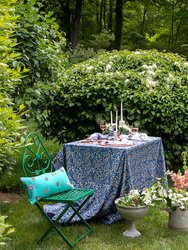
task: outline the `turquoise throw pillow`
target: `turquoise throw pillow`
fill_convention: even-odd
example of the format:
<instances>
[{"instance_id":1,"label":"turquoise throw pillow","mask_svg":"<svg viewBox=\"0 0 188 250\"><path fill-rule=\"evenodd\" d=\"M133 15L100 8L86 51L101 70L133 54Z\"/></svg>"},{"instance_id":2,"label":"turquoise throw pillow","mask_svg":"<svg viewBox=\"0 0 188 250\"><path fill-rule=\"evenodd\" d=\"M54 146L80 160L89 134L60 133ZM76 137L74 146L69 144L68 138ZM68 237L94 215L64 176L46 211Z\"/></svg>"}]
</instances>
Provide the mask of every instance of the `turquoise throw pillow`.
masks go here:
<instances>
[{"instance_id":1,"label":"turquoise throw pillow","mask_svg":"<svg viewBox=\"0 0 188 250\"><path fill-rule=\"evenodd\" d=\"M23 183L26 189L30 203L34 204L41 199L49 196L55 194L65 191L70 190L74 188L70 181L64 168L63 167L53 172L43 174L38 176L30 177L21 177L20 179Z\"/></svg>"}]
</instances>

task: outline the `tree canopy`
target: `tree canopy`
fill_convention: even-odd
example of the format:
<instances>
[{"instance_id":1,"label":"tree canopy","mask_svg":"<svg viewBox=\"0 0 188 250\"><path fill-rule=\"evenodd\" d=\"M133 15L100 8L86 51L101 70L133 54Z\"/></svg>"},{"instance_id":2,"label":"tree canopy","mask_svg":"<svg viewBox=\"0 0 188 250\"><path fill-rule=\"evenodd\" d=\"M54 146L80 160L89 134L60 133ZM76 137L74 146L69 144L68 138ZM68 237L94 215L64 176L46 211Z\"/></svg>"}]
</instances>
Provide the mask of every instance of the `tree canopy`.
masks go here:
<instances>
[{"instance_id":1,"label":"tree canopy","mask_svg":"<svg viewBox=\"0 0 188 250\"><path fill-rule=\"evenodd\" d=\"M70 45L71 43L74 49L78 44L83 44L86 46L93 47L97 46L97 40L96 36L106 31L110 32L115 37L105 38L109 40L110 44L106 45L106 49L118 49L122 48L131 49L136 49L155 48L161 50L165 50L187 54L188 12L188 1L172 0L137 0L132 1L126 0L98 0L92 1L68 0L64 1L56 0L48 0L44 2L44 10L53 10L53 11L61 30L65 32L67 41Z\"/></svg>"}]
</instances>

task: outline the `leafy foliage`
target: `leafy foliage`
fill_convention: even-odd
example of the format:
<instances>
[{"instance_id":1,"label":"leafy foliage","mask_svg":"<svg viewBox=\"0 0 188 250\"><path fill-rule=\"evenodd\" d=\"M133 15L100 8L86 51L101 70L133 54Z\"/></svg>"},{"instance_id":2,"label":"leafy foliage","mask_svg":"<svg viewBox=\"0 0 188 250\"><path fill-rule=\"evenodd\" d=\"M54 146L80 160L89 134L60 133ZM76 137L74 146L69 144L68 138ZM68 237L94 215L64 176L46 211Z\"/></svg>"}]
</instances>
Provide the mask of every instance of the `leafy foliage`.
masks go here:
<instances>
[{"instance_id":1,"label":"leafy foliage","mask_svg":"<svg viewBox=\"0 0 188 250\"><path fill-rule=\"evenodd\" d=\"M8 236L14 232L15 230L11 225L5 222L5 221L7 217L8 216L4 216L0 214L0 246L5 245L7 240L11 240L10 239Z\"/></svg>"},{"instance_id":2,"label":"leafy foliage","mask_svg":"<svg viewBox=\"0 0 188 250\"><path fill-rule=\"evenodd\" d=\"M19 54L15 52L14 48L16 44L16 41L14 37L14 29L16 22L17 17L15 16L13 7L16 2L15 0L10 1L6 1L0 3L1 12L0 21L0 62L1 60L0 67L0 173L7 171L11 172L12 167L12 163L14 163L15 154L17 151L17 149L20 145L19 139L20 135L20 130L22 129L21 120L19 116L14 110L14 104L12 98L11 98L14 92L16 86L21 83L21 75L24 71L16 61L19 56ZM23 106L24 105L20 106L20 112Z\"/></svg>"},{"instance_id":3,"label":"leafy foliage","mask_svg":"<svg viewBox=\"0 0 188 250\"><path fill-rule=\"evenodd\" d=\"M17 47L20 51L20 55L19 62L26 66L29 70L27 77L23 78L23 83L18 90L18 94L24 95L27 88L27 96L23 97L28 99L26 104L30 106L30 88L36 87L36 89L41 87L41 85L52 85L60 80L59 79L63 75L65 64L66 59L63 50L65 46L65 39L62 35L58 30L59 27L52 16L52 12L45 13L41 10L43 6L42 3L39 3L35 0L30 0L25 3L23 1L16 7L16 12L19 16L18 22L16 30L16 34L18 42ZM32 95L31 98L35 98Z\"/></svg>"},{"instance_id":4,"label":"leafy foliage","mask_svg":"<svg viewBox=\"0 0 188 250\"><path fill-rule=\"evenodd\" d=\"M88 59L96 57L101 53L105 52L105 50L95 49L91 48L81 45L76 45L78 46L74 49L70 48L66 50L66 54L69 59L69 63L66 65L69 67L73 64L75 64L88 60Z\"/></svg>"},{"instance_id":5,"label":"leafy foliage","mask_svg":"<svg viewBox=\"0 0 188 250\"><path fill-rule=\"evenodd\" d=\"M75 140L83 138L87 135L100 130L96 120L97 115L102 115L105 121L109 121L109 110L118 110L122 100L124 104L124 113L126 122L130 124L137 121L141 130L146 132L150 135L162 137L165 148L166 158L167 165L176 166L181 160L181 153L186 145L188 140L187 126L188 122L188 79L187 75L188 69L188 64L185 59L175 54L158 52L154 50L130 52L125 50L120 52L105 53L96 58L73 66L65 72L61 83L54 88L48 92L43 92L43 99L39 99L37 103L39 110L37 117L38 123L41 130L44 135L50 137L55 137L61 142Z\"/></svg>"},{"instance_id":6,"label":"leafy foliage","mask_svg":"<svg viewBox=\"0 0 188 250\"><path fill-rule=\"evenodd\" d=\"M100 34L95 35L94 33L92 36L92 40L88 42L90 46L90 47L94 48L103 49L108 49L112 46L112 42L113 43L115 38L113 34L108 30L104 29L105 30L102 30Z\"/></svg>"}]
</instances>

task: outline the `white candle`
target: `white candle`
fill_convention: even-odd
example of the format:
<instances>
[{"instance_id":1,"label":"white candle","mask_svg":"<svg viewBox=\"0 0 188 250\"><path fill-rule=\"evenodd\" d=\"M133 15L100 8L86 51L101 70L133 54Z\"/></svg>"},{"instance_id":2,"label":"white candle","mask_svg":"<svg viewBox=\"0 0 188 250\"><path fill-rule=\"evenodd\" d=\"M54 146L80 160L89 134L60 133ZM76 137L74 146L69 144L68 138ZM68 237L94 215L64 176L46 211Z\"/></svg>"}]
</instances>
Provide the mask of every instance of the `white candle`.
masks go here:
<instances>
[{"instance_id":1,"label":"white candle","mask_svg":"<svg viewBox=\"0 0 188 250\"><path fill-rule=\"evenodd\" d=\"M116 111L116 133L118 130L118 111Z\"/></svg>"},{"instance_id":2,"label":"white candle","mask_svg":"<svg viewBox=\"0 0 188 250\"><path fill-rule=\"evenodd\" d=\"M113 120L112 111L110 111L110 120L111 118L110 122L111 126L113 124Z\"/></svg>"},{"instance_id":3,"label":"white candle","mask_svg":"<svg viewBox=\"0 0 188 250\"><path fill-rule=\"evenodd\" d=\"M123 103L121 101L121 121L123 121Z\"/></svg>"}]
</instances>

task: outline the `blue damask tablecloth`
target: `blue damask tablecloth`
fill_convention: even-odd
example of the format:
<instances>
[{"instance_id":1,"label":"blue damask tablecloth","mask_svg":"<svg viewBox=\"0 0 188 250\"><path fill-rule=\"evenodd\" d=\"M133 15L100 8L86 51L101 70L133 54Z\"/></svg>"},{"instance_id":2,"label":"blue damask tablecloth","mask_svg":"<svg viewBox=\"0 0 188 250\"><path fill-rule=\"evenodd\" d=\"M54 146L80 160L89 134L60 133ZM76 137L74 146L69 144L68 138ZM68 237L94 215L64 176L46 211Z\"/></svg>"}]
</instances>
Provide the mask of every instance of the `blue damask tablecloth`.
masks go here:
<instances>
[{"instance_id":1,"label":"blue damask tablecloth","mask_svg":"<svg viewBox=\"0 0 188 250\"><path fill-rule=\"evenodd\" d=\"M68 175L71 182L75 188L92 188L96 190L95 194L90 199L80 212L85 219L100 218L107 224L109 224L121 218L114 205L114 200L119 197L123 196L131 190L136 188L141 190L145 187L151 186L156 177L163 177L166 171L162 140L158 137L149 137L149 141L135 141L135 146L114 147L83 143L79 141L65 144L55 158L55 166L58 170L61 166L65 166ZM63 208L61 203L53 205L45 205L44 208L45 212L52 215L56 218L60 213ZM76 218L75 221L80 219Z\"/></svg>"}]
</instances>

